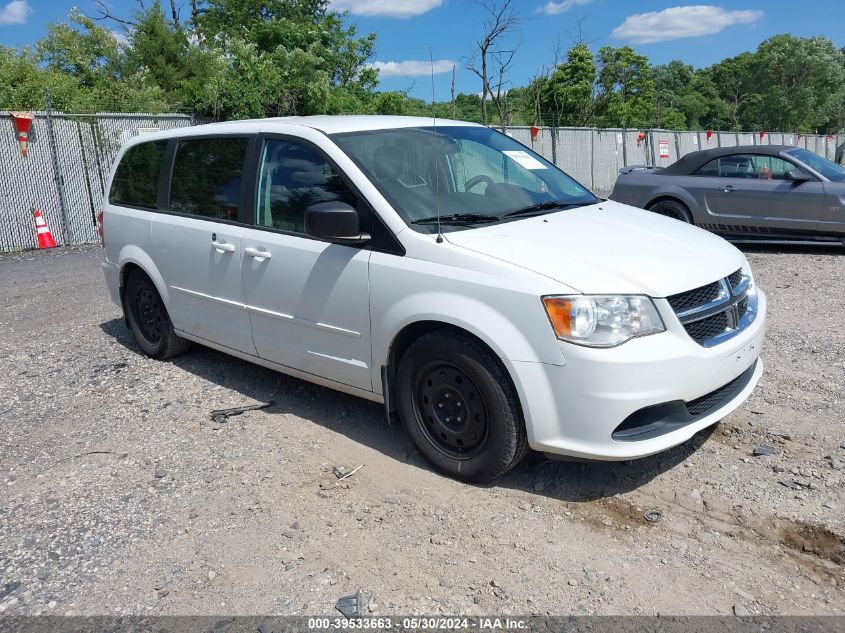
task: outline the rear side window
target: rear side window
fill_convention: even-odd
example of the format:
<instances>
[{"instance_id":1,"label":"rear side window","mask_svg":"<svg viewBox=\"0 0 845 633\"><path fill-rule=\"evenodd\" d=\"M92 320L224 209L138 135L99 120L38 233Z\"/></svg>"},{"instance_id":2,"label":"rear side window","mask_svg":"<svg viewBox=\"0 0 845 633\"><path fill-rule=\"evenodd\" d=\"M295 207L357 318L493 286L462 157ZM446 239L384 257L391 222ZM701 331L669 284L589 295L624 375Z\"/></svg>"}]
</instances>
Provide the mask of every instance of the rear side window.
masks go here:
<instances>
[{"instance_id":1,"label":"rear side window","mask_svg":"<svg viewBox=\"0 0 845 633\"><path fill-rule=\"evenodd\" d=\"M166 155L168 141L156 141L136 145L128 149L123 156L115 172L109 195L109 204L153 209L157 209L157 200L162 163Z\"/></svg>"},{"instance_id":2,"label":"rear side window","mask_svg":"<svg viewBox=\"0 0 845 633\"><path fill-rule=\"evenodd\" d=\"M248 138L213 138L209 139L185 139L178 142L172 174L169 211L233 221L239 220L244 159L248 143Z\"/></svg>"}]
</instances>

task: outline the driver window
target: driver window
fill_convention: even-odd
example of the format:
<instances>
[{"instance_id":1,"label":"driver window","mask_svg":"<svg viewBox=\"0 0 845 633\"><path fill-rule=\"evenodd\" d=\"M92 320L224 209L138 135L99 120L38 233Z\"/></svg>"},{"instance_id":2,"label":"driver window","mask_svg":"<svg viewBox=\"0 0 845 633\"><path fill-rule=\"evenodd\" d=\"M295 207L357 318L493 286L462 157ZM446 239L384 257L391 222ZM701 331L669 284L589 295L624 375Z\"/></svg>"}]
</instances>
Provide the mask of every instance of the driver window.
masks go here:
<instances>
[{"instance_id":1,"label":"driver window","mask_svg":"<svg viewBox=\"0 0 845 633\"><path fill-rule=\"evenodd\" d=\"M758 178L770 180L785 180L784 174L788 171L795 169L794 165L776 156L755 155L751 156L754 166L754 171Z\"/></svg>"},{"instance_id":2,"label":"driver window","mask_svg":"<svg viewBox=\"0 0 845 633\"><path fill-rule=\"evenodd\" d=\"M323 158L309 147L291 141L270 139L266 141L262 154L259 176L259 188L256 223L260 226L304 234L304 219L306 207L320 202L341 201L355 207L358 203L356 197L343 180Z\"/></svg>"}]
</instances>

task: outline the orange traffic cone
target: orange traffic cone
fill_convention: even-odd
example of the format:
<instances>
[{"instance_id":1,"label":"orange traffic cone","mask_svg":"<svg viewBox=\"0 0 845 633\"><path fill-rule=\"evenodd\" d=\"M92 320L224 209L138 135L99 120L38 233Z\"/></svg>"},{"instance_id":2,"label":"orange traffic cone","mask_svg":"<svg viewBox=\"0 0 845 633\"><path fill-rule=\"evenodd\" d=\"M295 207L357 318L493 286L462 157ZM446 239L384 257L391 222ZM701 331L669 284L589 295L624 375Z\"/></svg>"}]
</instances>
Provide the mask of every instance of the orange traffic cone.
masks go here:
<instances>
[{"instance_id":1,"label":"orange traffic cone","mask_svg":"<svg viewBox=\"0 0 845 633\"><path fill-rule=\"evenodd\" d=\"M55 248L57 245L40 211L34 208L33 209L34 217L35 219L38 243L39 249Z\"/></svg>"}]
</instances>

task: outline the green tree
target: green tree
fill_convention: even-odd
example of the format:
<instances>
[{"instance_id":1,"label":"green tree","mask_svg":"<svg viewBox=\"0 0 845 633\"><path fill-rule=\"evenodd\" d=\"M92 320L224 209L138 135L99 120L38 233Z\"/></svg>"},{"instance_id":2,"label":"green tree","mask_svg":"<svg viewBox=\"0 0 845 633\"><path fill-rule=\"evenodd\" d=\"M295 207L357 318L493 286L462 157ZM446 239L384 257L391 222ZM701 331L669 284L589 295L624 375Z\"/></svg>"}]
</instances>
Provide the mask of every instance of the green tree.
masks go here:
<instances>
[{"instance_id":1,"label":"green tree","mask_svg":"<svg viewBox=\"0 0 845 633\"><path fill-rule=\"evenodd\" d=\"M758 123L763 127L774 130L798 130L833 129L840 117L845 99L845 70L842 52L835 47L831 41L823 37L799 38L785 34L775 36L763 42L754 55L751 67L751 80L754 91L762 97L753 108L748 109L748 123Z\"/></svg>"},{"instance_id":2,"label":"green tree","mask_svg":"<svg viewBox=\"0 0 845 633\"><path fill-rule=\"evenodd\" d=\"M752 88L751 83L751 68L753 61L753 54L748 51L737 56L726 59L708 68L717 93L723 104L724 116L729 124L725 126L729 129L738 130L742 129L742 114L749 106L748 100Z\"/></svg>"},{"instance_id":3,"label":"green tree","mask_svg":"<svg viewBox=\"0 0 845 633\"><path fill-rule=\"evenodd\" d=\"M202 9L198 20L200 41L214 43L216 68L224 67L193 90L192 104L200 110L219 118L242 118L246 116L272 116L290 114L313 114L358 111L364 108L377 81L377 71L367 65L374 52L375 36L358 37L355 26L345 26L343 15L327 10L327 1L307 0L209 0Z\"/></svg>"},{"instance_id":4,"label":"green tree","mask_svg":"<svg viewBox=\"0 0 845 633\"><path fill-rule=\"evenodd\" d=\"M145 10L136 13L134 26L127 33L129 42L125 49L124 72L130 74L145 73L151 81L163 91L174 108L184 107L187 103L186 94L192 93L191 84L200 83L208 77L209 71L220 70L215 67L212 53L206 48L191 43L189 35L181 25L166 19L159 0L157 0Z\"/></svg>"},{"instance_id":5,"label":"green tree","mask_svg":"<svg viewBox=\"0 0 845 633\"><path fill-rule=\"evenodd\" d=\"M629 45L619 48L604 46L599 51L599 67L598 78L599 94L597 98L598 121L605 125L619 125L629 127L651 127L655 119L655 89L650 66L646 56L637 54Z\"/></svg>"},{"instance_id":6,"label":"green tree","mask_svg":"<svg viewBox=\"0 0 845 633\"><path fill-rule=\"evenodd\" d=\"M569 49L566 61L557 65L548 78L543 81L540 93L540 100L542 111L555 126L584 126L591 120L594 108L594 91L596 80L596 65L592 54L586 44L580 43Z\"/></svg>"}]
</instances>

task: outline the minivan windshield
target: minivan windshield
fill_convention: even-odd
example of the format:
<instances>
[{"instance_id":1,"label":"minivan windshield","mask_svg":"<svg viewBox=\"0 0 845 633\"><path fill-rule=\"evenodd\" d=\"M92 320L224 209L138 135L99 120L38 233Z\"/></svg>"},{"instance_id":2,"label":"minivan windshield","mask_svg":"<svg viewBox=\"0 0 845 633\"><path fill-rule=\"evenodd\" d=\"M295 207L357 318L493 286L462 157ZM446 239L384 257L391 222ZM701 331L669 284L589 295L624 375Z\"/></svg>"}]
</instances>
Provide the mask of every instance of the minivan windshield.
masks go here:
<instances>
[{"instance_id":1,"label":"minivan windshield","mask_svg":"<svg viewBox=\"0 0 845 633\"><path fill-rule=\"evenodd\" d=\"M432 230L439 221L446 227L482 226L496 222L559 211L600 202L594 195L551 163L510 137L485 127L469 126L435 126L355 132L336 134L331 137L356 163L408 224L421 231Z\"/></svg>"},{"instance_id":2,"label":"minivan windshield","mask_svg":"<svg viewBox=\"0 0 845 633\"><path fill-rule=\"evenodd\" d=\"M833 182L841 182L845 181L845 167L839 165L811 151L800 148L787 150L786 154L800 161Z\"/></svg>"}]
</instances>

